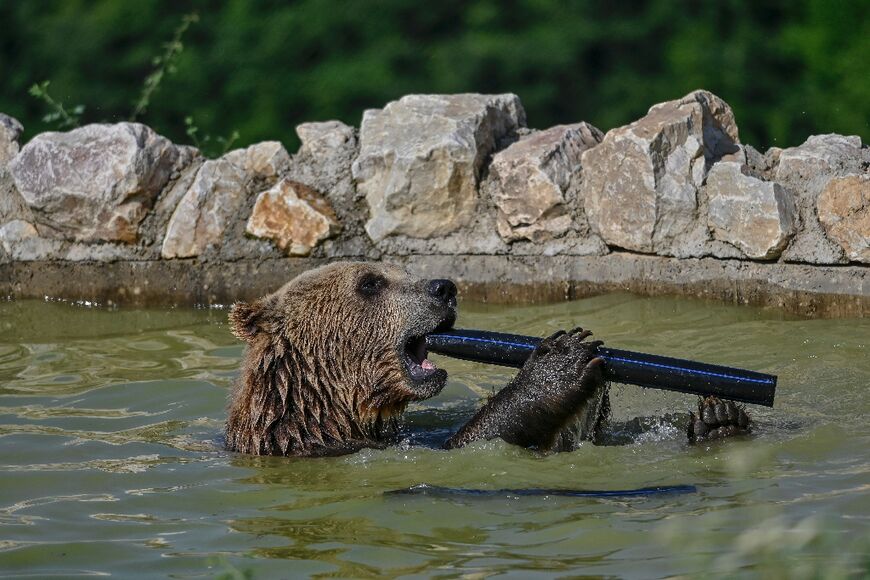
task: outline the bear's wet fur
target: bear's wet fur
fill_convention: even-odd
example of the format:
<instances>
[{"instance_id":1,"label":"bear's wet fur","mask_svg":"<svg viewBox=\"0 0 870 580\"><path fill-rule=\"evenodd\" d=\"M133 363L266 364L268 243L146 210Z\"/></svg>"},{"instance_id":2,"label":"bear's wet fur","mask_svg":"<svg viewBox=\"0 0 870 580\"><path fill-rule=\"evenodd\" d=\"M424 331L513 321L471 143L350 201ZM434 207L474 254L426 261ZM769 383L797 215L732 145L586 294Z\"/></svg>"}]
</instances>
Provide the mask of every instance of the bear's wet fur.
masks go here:
<instances>
[{"instance_id":1,"label":"bear's wet fur","mask_svg":"<svg viewBox=\"0 0 870 580\"><path fill-rule=\"evenodd\" d=\"M349 452L357 448L387 444L395 430L396 419L410 402L438 395L446 381L446 372L416 359L425 334L452 325L456 310L456 288L448 281L415 281L400 268L379 264L337 262L301 274L274 293L252 303L235 303L229 315L232 332L247 343L241 374L231 397L226 428L226 445L231 450L258 455L316 455Z\"/></svg>"},{"instance_id":2,"label":"bear's wet fur","mask_svg":"<svg viewBox=\"0 0 870 580\"><path fill-rule=\"evenodd\" d=\"M456 317L456 286L448 280L417 280L400 267L379 263L335 262L299 275L275 292L252 303L234 303L229 316L232 332L247 343L240 376L230 396L225 436L227 449L247 454L309 456L338 455L369 447L383 447L395 441L398 419L409 403L437 396L446 383L447 374L426 358L425 334L451 327ZM487 401L471 419L443 445L447 448L460 447L476 440L500 438L514 444L543 451L572 449L579 440L595 440L608 411L609 402L597 350L600 343L586 340L591 333L578 328L569 332L559 331L543 341L513 380Z\"/></svg>"},{"instance_id":3,"label":"bear's wet fur","mask_svg":"<svg viewBox=\"0 0 870 580\"><path fill-rule=\"evenodd\" d=\"M697 415L691 412L687 430L689 441L698 443L743 434L750 433L750 420L744 408L728 400L722 400L714 396L699 398Z\"/></svg>"}]
</instances>

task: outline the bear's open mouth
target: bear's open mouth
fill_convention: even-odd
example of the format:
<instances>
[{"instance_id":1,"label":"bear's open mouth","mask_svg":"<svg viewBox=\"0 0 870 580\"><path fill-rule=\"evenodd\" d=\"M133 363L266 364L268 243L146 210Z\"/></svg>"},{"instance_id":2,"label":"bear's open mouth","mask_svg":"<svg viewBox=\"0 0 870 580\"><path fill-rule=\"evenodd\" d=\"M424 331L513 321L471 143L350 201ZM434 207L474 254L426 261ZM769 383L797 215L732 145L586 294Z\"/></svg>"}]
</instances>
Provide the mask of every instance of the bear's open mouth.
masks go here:
<instances>
[{"instance_id":1,"label":"bear's open mouth","mask_svg":"<svg viewBox=\"0 0 870 580\"><path fill-rule=\"evenodd\" d=\"M435 374L438 370L436 365L427 358L428 352L426 346L425 335L410 337L405 344L405 358L407 367L412 379L417 382L423 381Z\"/></svg>"},{"instance_id":2,"label":"bear's open mouth","mask_svg":"<svg viewBox=\"0 0 870 580\"><path fill-rule=\"evenodd\" d=\"M440 321L430 326L421 324L406 334L398 349L400 358L404 364L406 375L409 381L409 386L415 398L421 400L437 395L446 384L447 372L439 368L427 358L426 336L430 333L451 329L456 319L456 312L455 307L449 307L442 315Z\"/></svg>"}]
</instances>

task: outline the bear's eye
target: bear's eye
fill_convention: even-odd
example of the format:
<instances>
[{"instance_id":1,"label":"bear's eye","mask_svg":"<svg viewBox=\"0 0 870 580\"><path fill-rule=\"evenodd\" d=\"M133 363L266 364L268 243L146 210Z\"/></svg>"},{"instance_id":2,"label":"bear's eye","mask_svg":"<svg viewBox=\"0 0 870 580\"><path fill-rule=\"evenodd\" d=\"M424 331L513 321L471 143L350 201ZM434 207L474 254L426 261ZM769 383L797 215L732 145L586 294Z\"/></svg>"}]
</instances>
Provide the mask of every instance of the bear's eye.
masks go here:
<instances>
[{"instance_id":1,"label":"bear's eye","mask_svg":"<svg viewBox=\"0 0 870 580\"><path fill-rule=\"evenodd\" d=\"M358 293L365 297L370 298L380 293L387 285L387 280L382 276L370 273L362 276L359 281L357 287Z\"/></svg>"}]
</instances>

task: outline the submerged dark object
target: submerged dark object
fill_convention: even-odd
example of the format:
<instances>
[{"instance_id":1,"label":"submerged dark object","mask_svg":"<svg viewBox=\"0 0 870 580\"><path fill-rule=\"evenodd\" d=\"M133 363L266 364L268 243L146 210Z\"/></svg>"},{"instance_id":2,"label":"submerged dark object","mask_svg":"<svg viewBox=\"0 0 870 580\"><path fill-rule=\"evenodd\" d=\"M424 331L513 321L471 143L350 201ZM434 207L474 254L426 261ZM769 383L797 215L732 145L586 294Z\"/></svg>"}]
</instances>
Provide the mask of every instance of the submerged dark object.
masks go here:
<instances>
[{"instance_id":1,"label":"submerged dark object","mask_svg":"<svg viewBox=\"0 0 870 580\"><path fill-rule=\"evenodd\" d=\"M553 496L603 498L612 497L628 497L670 494L693 493L697 492L697 488L692 485L659 486L626 490L584 490L536 488L518 489L499 489L489 490L445 487L426 484L420 484L407 488L385 492L385 495L424 495L440 497L455 496L492 497L515 496Z\"/></svg>"},{"instance_id":2,"label":"submerged dark object","mask_svg":"<svg viewBox=\"0 0 870 580\"><path fill-rule=\"evenodd\" d=\"M675 391L705 396L712 395L726 399L773 407L777 376L747 370L674 358L616 349L602 346L598 353L605 362L603 369L605 380L650 388ZM521 368L542 339L534 337L476 330L452 329L427 335L426 346L429 351L460 359L511 367Z\"/></svg>"}]
</instances>

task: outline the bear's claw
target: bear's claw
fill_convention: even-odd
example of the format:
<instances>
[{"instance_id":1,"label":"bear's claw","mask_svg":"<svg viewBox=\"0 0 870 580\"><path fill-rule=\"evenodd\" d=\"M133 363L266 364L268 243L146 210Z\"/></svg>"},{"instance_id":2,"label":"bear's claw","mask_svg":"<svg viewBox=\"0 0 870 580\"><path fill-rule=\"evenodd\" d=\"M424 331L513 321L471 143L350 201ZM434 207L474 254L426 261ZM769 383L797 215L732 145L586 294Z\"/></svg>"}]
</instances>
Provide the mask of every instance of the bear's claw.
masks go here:
<instances>
[{"instance_id":1,"label":"bear's claw","mask_svg":"<svg viewBox=\"0 0 870 580\"><path fill-rule=\"evenodd\" d=\"M687 434L690 442L700 442L728 437L733 435L749 433L750 427L750 419L744 408L728 400L722 400L714 396L709 396L698 401L698 414L690 413L690 418L687 430Z\"/></svg>"}]
</instances>

